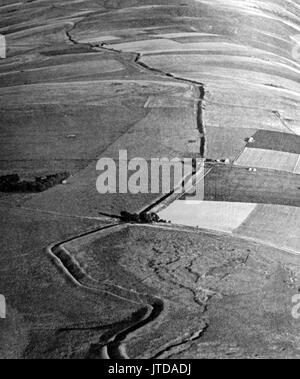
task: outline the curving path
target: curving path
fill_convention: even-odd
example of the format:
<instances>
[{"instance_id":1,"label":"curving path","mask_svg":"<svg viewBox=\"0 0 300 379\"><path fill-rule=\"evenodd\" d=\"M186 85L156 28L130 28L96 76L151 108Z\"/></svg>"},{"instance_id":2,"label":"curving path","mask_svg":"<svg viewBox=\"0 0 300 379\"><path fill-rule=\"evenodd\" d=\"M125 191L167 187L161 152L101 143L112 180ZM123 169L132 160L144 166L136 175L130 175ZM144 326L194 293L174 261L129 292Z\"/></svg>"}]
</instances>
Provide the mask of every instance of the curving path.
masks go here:
<instances>
[{"instance_id":1,"label":"curving path","mask_svg":"<svg viewBox=\"0 0 300 379\"><path fill-rule=\"evenodd\" d=\"M140 293L117 285L109 285L116 291L105 289L105 286L87 274L80 264L63 245L89 235L109 229L113 229L117 230L127 225L125 224L111 225L92 231L48 247L47 252L54 263L72 283L81 289L88 292L106 294L123 301L141 305L142 307L139 311L132 315L131 320L125 322L126 326L116 326L116 331L104 341L100 341L98 345L93 345L90 352L88 354L88 358L95 355L101 359L129 359L126 350L126 341L130 335L147 325L155 321L160 317L164 310L164 301L158 297L154 297L144 293ZM114 292L120 292L120 289L125 295L121 296ZM145 299L139 302L132 298ZM91 284L87 286L86 281Z\"/></svg>"}]
</instances>

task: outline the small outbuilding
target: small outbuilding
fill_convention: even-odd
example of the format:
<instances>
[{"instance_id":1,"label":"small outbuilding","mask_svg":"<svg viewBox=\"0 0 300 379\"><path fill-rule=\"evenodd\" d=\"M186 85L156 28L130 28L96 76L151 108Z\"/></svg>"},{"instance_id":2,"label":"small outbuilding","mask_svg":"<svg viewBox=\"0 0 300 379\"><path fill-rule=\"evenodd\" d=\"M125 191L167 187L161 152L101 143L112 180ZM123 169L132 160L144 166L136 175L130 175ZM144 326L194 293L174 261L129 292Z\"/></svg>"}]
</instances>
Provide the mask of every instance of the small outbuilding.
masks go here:
<instances>
[{"instance_id":1,"label":"small outbuilding","mask_svg":"<svg viewBox=\"0 0 300 379\"><path fill-rule=\"evenodd\" d=\"M0 59L5 59L6 57L6 40L5 36L0 34Z\"/></svg>"}]
</instances>

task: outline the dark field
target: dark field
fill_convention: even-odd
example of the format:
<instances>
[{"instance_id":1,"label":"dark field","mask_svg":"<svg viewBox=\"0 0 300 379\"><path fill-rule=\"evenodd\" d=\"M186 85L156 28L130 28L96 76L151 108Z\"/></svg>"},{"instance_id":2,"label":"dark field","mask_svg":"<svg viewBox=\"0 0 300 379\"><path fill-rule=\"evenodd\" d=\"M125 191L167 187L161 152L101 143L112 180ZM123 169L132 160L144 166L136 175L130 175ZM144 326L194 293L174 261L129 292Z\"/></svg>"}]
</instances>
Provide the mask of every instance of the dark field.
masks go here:
<instances>
[{"instance_id":1,"label":"dark field","mask_svg":"<svg viewBox=\"0 0 300 379\"><path fill-rule=\"evenodd\" d=\"M290 134L258 130L253 136L255 142L246 144L248 148L258 148L284 152L296 154L300 154L300 136Z\"/></svg>"},{"instance_id":2,"label":"dark field","mask_svg":"<svg viewBox=\"0 0 300 379\"><path fill-rule=\"evenodd\" d=\"M300 176L288 173L278 172L271 170L258 169L257 172L249 172L248 169L224 165L214 165L212 171L205 179L205 200L240 202L286 205L300 207Z\"/></svg>"}]
</instances>

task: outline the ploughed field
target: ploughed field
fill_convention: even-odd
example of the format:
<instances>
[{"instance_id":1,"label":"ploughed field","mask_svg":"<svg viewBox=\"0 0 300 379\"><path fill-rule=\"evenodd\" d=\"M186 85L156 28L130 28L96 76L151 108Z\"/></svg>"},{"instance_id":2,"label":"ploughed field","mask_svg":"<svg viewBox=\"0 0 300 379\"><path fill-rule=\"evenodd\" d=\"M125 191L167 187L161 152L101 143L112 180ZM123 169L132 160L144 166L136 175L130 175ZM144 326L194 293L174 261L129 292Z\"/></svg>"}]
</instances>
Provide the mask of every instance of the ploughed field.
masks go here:
<instances>
[{"instance_id":1,"label":"ploughed field","mask_svg":"<svg viewBox=\"0 0 300 379\"><path fill-rule=\"evenodd\" d=\"M297 39L300 32L300 2L283 0L250 1L207 0L140 0L26 1L2 0L0 8L0 33L6 37L7 57L0 60L0 211L1 215L0 292L7 301L7 318L0 321L0 358L292 358L300 356L299 322L292 317L292 297L299 292L300 262L299 220L300 166L300 63L297 52ZM98 194L96 162L101 158L118 159L120 150L127 150L128 158L145 158L149 165L152 158L199 158L205 160L205 174L202 179L203 191L199 197L163 198L161 194ZM119 221L121 211L137 213L148 208L170 223L139 224ZM7 186L8 177L17 179L13 186ZM52 182L39 189L50 178L61 178Z\"/></svg>"}]
</instances>

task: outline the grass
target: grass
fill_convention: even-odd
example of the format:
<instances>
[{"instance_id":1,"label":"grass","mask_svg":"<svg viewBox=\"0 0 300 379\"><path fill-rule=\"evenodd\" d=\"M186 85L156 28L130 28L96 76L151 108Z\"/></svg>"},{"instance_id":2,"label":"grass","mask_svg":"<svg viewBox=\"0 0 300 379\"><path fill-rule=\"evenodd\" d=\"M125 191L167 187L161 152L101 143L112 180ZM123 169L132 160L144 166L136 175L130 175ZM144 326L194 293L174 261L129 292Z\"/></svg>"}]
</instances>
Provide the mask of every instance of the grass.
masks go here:
<instances>
[{"instance_id":1,"label":"grass","mask_svg":"<svg viewBox=\"0 0 300 379\"><path fill-rule=\"evenodd\" d=\"M257 172L249 172L247 169L228 165L212 165L213 169L205 179L205 200L240 202L248 202L285 205L300 207L300 175L263 169L258 169Z\"/></svg>"},{"instance_id":2,"label":"grass","mask_svg":"<svg viewBox=\"0 0 300 379\"><path fill-rule=\"evenodd\" d=\"M258 130L254 135L255 143L248 143L246 147L252 148L265 149L278 151L290 153L295 154L300 154L300 136L292 134L275 132L270 131Z\"/></svg>"}]
</instances>

